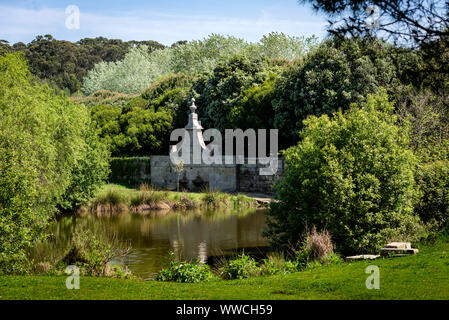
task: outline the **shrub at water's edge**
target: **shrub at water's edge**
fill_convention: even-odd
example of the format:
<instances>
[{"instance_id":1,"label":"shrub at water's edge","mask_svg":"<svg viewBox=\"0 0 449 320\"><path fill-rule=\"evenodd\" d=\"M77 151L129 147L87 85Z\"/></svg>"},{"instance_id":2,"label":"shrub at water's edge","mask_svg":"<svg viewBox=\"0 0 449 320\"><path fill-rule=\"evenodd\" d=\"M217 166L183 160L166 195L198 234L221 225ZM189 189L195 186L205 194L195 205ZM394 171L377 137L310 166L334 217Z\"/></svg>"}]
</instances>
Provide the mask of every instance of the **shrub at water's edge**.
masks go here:
<instances>
[{"instance_id":1,"label":"shrub at water's edge","mask_svg":"<svg viewBox=\"0 0 449 320\"><path fill-rule=\"evenodd\" d=\"M169 263L167 268L161 270L157 275L156 279L159 281L167 281L183 283L195 283L213 280L215 278L211 271L209 266L205 264L198 261L191 263L184 261L176 261L175 257L173 252L169 252Z\"/></svg>"},{"instance_id":2,"label":"shrub at water's edge","mask_svg":"<svg viewBox=\"0 0 449 320\"><path fill-rule=\"evenodd\" d=\"M33 276L25 277L1 276L2 300L51 299L74 299L87 300L98 299L115 300L119 299L128 300L156 299L165 300L193 300L228 299L233 300L242 299L246 300L255 299L266 300L305 299L346 300L350 299L363 300L445 299L449 299L449 266L447 262L449 257L449 244L446 237L444 241L418 246L421 253L400 258L382 259L374 261L381 271L381 290L367 290L365 284L368 275L364 273L365 268L373 263L373 261L357 261L308 269L304 271L289 274L228 281L210 281L202 283L184 284L133 279L120 279L100 277L82 277L81 282L81 290L66 290L64 286L65 277L57 276Z\"/></svg>"},{"instance_id":3,"label":"shrub at water's edge","mask_svg":"<svg viewBox=\"0 0 449 320\"><path fill-rule=\"evenodd\" d=\"M194 283L215 280L238 280L262 276L284 275L301 271L305 269L310 269L325 265L341 263L342 261L336 254L330 253L317 257L309 250L306 263L301 259L305 256L298 251L288 260L283 253L277 252L273 252L259 262L244 252L231 258L222 257L212 269L207 265L199 262L198 260L191 262L181 260L177 261L173 252L169 252L169 262L168 266L159 272L156 278L157 281L185 282ZM306 243L305 247L310 245Z\"/></svg>"},{"instance_id":4,"label":"shrub at water's edge","mask_svg":"<svg viewBox=\"0 0 449 320\"><path fill-rule=\"evenodd\" d=\"M203 193L177 192L171 191L157 190L143 183L139 189L130 189L123 186L110 184L104 186L90 202L87 207L80 207L79 212L89 211L100 213L129 212L144 212L152 210L169 210L173 209L182 210L201 208L217 209L222 208L238 209L253 208L257 208L257 201L242 194L232 195L227 193L216 191L207 191Z\"/></svg>"},{"instance_id":5,"label":"shrub at water's edge","mask_svg":"<svg viewBox=\"0 0 449 320\"><path fill-rule=\"evenodd\" d=\"M63 265L75 265L79 267L81 274L95 276L122 276L131 275L127 270L122 275L122 270L120 267L111 265L111 259L126 255L130 252L130 247L119 247L119 242L113 238L103 239L88 230L75 230L73 235L72 244L62 259Z\"/></svg>"},{"instance_id":6,"label":"shrub at water's edge","mask_svg":"<svg viewBox=\"0 0 449 320\"><path fill-rule=\"evenodd\" d=\"M243 253L234 259L225 262L223 266L219 269L219 273L222 278L226 280L239 279L243 279L258 275L260 272L260 268L255 260L251 257Z\"/></svg>"},{"instance_id":7,"label":"shrub at water's edge","mask_svg":"<svg viewBox=\"0 0 449 320\"><path fill-rule=\"evenodd\" d=\"M68 266L75 266L79 268L80 275L89 276L101 276L127 278L134 277L125 265L110 262L113 260L117 261L128 255L131 250L129 243L119 240L116 236L106 229L94 231L77 226L69 236L68 242L57 243L59 240L50 241L45 243L45 255L43 255L39 247L33 248L28 254L30 266L30 273L34 274L55 275L64 275L65 271ZM105 228L102 225L98 228Z\"/></svg>"},{"instance_id":8,"label":"shrub at water's edge","mask_svg":"<svg viewBox=\"0 0 449 320\"><path fill-rule=\"evenodd\" d=\"M5 54L0 56L0 173L0 214L0 273L20 273L26 271L26 263L25 250L44 235L48 221L52 218L56 208L71 209L92 197L96 189L108 175L108 154L104 146L100 143L90 120L88 110L83 106L71 103L65 95L50 88L46 85L39 85L31 75L25 61L20 54Z\"/></svg>"},{"instance_id":9,"label":"shrub at water's edge","mask_svg":"<svg viewBox=\"0 0 449 320\"><path fill-rule=\"evenodd\" d=\"M399 238L417 226L419 219L413 214L413 206L419 194L414 179L415 157L408 147L408 132L406 128L396 125L396 117L392 114L393 107L383 92L376 96L368 96L366 104L360 107L353 107L345 113L336 112L331 120L328 116L310 117L304 121L305 127L301 134L302 141L298 145L287 150L285 178L275 187L280 201L271 203L270 215L266 232L274 245L285 247L290 243L297 243L308 226L315 226L319 231L325 228L330 232L340 253L356 253L376 250L392 237Z\"/></svg>"}]
</instances>

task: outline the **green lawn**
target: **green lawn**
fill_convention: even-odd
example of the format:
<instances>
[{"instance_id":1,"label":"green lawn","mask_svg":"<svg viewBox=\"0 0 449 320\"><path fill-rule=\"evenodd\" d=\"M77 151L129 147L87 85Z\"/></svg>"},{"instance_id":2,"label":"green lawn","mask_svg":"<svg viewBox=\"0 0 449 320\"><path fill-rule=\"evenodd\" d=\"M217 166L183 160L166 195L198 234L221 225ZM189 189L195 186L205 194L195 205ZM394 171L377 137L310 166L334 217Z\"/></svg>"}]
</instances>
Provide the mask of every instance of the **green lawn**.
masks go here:
<instances>
[{"instance_id":1,"label":"green lawn","mask_svg":"<svg viewBox=\"0 0 449 320\"><path fill-rule=\"evenodd\" d=\"M245 280L221 281L198 284L182 284L151 281L81 277L79 290L66 290L64 277L30 276L10 276L0 277L0 299L449 299L449 243L439 243L432 246L420 247L420 253L414 256L347 263L340 265L330 265L283 276L259 277ZM367 290L365 284L366 279L365 268L373 263L380 268L380 290Z\"/></svg>"}]
</instances>

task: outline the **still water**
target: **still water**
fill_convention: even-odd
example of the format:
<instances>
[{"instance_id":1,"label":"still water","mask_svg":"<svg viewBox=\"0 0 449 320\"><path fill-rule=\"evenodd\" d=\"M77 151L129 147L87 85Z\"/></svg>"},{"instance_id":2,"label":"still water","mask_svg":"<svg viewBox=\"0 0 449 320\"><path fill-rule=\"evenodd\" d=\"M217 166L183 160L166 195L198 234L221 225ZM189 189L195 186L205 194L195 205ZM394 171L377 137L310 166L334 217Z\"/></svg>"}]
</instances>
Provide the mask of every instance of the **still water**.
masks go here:
<instances>
[{"instance_id":1,"label":"still water","mask_svg":"<svg viewBox=\"0 0 449 320\"><path fill-rule=\"evenodd\" d=\"M145 279L153 278L158 271L166 265L169 251L174 251L176 256L189 260L198 258L203 262L209 262L218 256L228 255L245 250L245 252L259 252L268 246L268 241L261 235L264 227L265 210L252 210L250 211L231 212L213 211L183 212L156 212L145 215L141 214L129 213L106 215L87 214L64 217L57 221L52 228L53 237L60 244L68 243L70 236L77 225L88 228L95 232L107 232L116 236L118 240L129 243L132 247L130 254L121 261L136 275Z\"/></svg>"}]
</instances>

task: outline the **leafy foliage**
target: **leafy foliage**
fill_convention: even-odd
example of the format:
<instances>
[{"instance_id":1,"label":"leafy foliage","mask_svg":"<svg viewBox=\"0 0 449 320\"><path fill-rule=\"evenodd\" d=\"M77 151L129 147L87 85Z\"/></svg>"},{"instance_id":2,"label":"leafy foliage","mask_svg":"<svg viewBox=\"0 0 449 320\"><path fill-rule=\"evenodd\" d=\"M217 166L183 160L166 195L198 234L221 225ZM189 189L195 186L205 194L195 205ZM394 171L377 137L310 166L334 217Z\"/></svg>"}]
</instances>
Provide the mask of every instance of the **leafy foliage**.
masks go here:
<instances>
[{"instance_id":1,"label":"leafy foliage","mask_svg":"<svg viewBox=\"0 0 449 320\"><path fill-rule=\"evenodd\" d=\"M75 265L79 267L82 275L101 276L107 275L110 270L110 260L119 254L112 245L110 241L106 241L103 239L99 239L97 235L88 230L82 230L76 229L73 235L71 247L67 251L62 260L65 265Z\"/></svg>"},{"instance_id":2,"label":"leafy foliage","mask_svg":"<svg viewBox=\"0 0 449 320\"><path fill-rule=\"evenodd\" d=\"M47 86L34 83L22 55L9 53L0 56L0 146L1 150L0 201L0 272L21 272L20 267L25 259L24 250L40 237L55 209L56 204L63 208L71 208L92 196L94 190L106 177L108 172L107 153L103 145L99 142L85 107L71 103L65 95L54 91Z\"/></svg>"},{"instance_id":3,"label":"leafy foliage","mask_svg":"<svg viewBox=\"0 0 449 320\"><path fill-rule=\"evenodd\" d=\"M448 144L449 138L449 101L447 96L436 94L429 90L423 90L419 91L408 86L399 88L399 94L396 95L397 109L397 113L402 123L410 127L411 135L411 139L410 143L412 147L420 156L422 161L430 161L433 159L446 159L449 154Z\"/></svg>"},{"instance_id":4,"label":"leafy foliage","mask_svg":"<svg viewBox=\"0 0 449 320\"><path fill-rule=\"evenodd\" d=\"M271 33L263 37L259 43L248 43L241 39L230 36L224 36L213 34L203 40L194 41L183 43L161 50L157 50L149 53L145 46L133 48L126 54L124 60L108 63L104 62L96 64L84 80L83 91L89 94L101 89L132 94L141 92L146 87L150 85L161 76L173 73L184 73L195 76L211 73L218 65L236 56L244 56L251 60L264 58L275 59L301 59L308 51L313 50L317 42L316 38L306 38L290 37L280 33Z\"/></svg>"},{"instance_id":5,"label":"leafy foliage","mask_svg":"<svg viewBox=\"0 0 449 320\"><path fill-rule=\"evenodd\" d=\"M257 275L260 271L259 267L254 259L243 253L236 258L229 261L220 269L220 273L223 279L231 280L234 279L243 279L251 277Z\"/></svg>"},{"instance_id":6,"label":"leafy foliage","mask_svg":"<svg viewBox=\"0 0 449 320\"><path fill-rule=\"evenodd\" d=\"M428 0L424 1L416 0L399 0L393 1L371 0L360 0L356 1L350 0L303 0L300 2L310 2L317 11L325 13L329 16L329 31L343 35L378 34L395 41L409 44L412 41L418 43L424 43L430 40L444 36L449 36L449 24L448 13L449 9L446 1L442 0Z\"/></svg>"},{"instance_id":7,"label":"leafy foliage","mask_svg":"<svg viewBox=\"0 0 449 320\"><path fill-rule=\"evenodd\" d=\"M165 110L173 116L173 128L181 128L185 126L187 117L190 112L189 108L190 104L189 95L192 85L196 79L196 77L182 73L176 74L169 74L160 78L142 92L141 97L148 101L148 105L153 106L154 110L161 111Z\"/></svg>"},{"instance_id":8,"label":"leafy foliage","mask_svg":"<svg viewBox=\"0 0 449 320\"><path fill-rule=\"evenodd\" d=\"M147 46L143 45L138 47L132 47L126 54L123 60L107 62L101 62L95 65L88 73L84 79L82 91L86 94L90 94L99 90L106 90L123 93L132 94L137 94L161 76L170 73L171 70L166 63L170 58L170 49L157 50L149 54Z\"/></svg>"},{"instance_id":9,"label":"leafy foliage","mask_svg":"<svg viewBox=\"0 0 449 320\"><path fill-rule=\"evenodd\" d=\"M272 105L272 101L275 97L274 93L275 83L277 79L277 75L274 73L270 73L261 84L254 83L245 90L241 92L239 101L231 109L229 117L229 128L241 128L243 131L249 128L258 129L266 129L273 128L274 111Z\"/></svg>"},{"instance_id":10,"label":"leafy foliage","mask_svg":"<svg viewBox=\"0 0 449 320\"><path fill-rule=\"evenodd\" d=\"M198 261L190 263L183 261L178 262L175 258L173 252L170 252L170 258L169 266L159 272L156 279L159 281L169 281L183 283L195 283L212 280L214 277L211 271L209 266Z\"/></svg>"},{"instance_id":11,"label":"leafy foliage","mask_svg":"<svg viewBox=\"0 0 449 320\"><path fill-rule=\"evenodd\" d=\"M251 87L259 86L265 81L268 76L269 65L266 60L256 60L252 61L244 57L236 56L227 61L220 64L214 69L213 73L210 77L201 79L197 81L191 89L198 94L197 99L199 105L205 107L201 109L200 120L204 126L210 128L215 128L221 131L230 127L231 116L235 124L250 116L242 114L240 103L244 94L250 95L252 92L243 92ZM244 101L242 103L248 105L249 102Z\"/></svg>"},{"instance_id":12,"label":"leafy foliage","mask_svg":"<svg viewBox=\"0 0 449 320\"><path fill-rule=\"evenodd\" d=\"M423 222L436 223L439 228L447 227L449 222L449 160L440 160L438 161L434 161L421 165L417 171L417 181L423 196L417 204L416 211Z\"/></svg>"},{"instance_id":13,"label":"leafy foliage","mask_svg":"<svg viewBox=\"0 0 449 320\"><path fill-rule=\"evenodd\" d=\"M99 132L100 137L109 146L112 156L135 155L147 155L164 152L168 149L168 139L172 129L173 117L171 112L168 112L163 109L155 111L153 106L147 107L147 101L140 97L137 97L121 107L106 105L99 105L91 108L92 119L96 122Z\"/></svg>"},{"instance_id":14,"label":"leafy foliage","mask_svg":"<svg viewBox=\"0 0 449 320\"><path fill-rule=\"evenodd\" d=\"M408 148L408 130L395 124L396 118L392 113L393 107L384 93L376 96L368 95L366 104L359 108L354 107L344 113L336 112L331 120L326 114L318 118L313 116L304 121L305 127L301 134L302 142L286 151L286 169L284 178L276 187L280 202L272 202L266 234L275 245L283 246L299 241L307 226L316 226L318 230L325 228L330 232L338 250L347 254L376 249L393 236L399 237L408 230L413 229L418 220L413 214L413 206L418 194L413 174L416 164L416 158Z\"/></svg>"},{"instance_id":15,"label":"leafy foliage","mask_svg":"<svg viewBox=\"0 0 449 320\"><path fill-rule=\"evenodd\" d=\"M395 79L396 71L387 50L386 46L379 41L372 41L364 39L342 39L337 37L328 40L323 43L302 62L294 63L276 84L273 102L273 108L275 113L274 126L282 130L280 133L283 140L280 144L282 148L292 145L298 141L298 133L302 127L302 121L309 115L331 114L336 111L348 109L351 103L361 103L368 93L374 93L381 87L387 87Z\"/></svg>"},{"instance_id":16,"label":"leafy foliage","mask_svg":"<svg viewBox=\"0 0 449 320\"><path fill-rule=\"evenodd\" d=\"M86 76L88 71L94 67L94 65L103 61L108 62L112 62L122 60L129 49L137 45L146 45L150 52L155 50L164 48L163 44L153 41L130 41L126 42L116 39L108 39L103 37L91 38L86 38L74 43L67 41L54 39L51 35L43 36L39 35L31 42L26 45L20 42L10 46L6 41L1 45L5 52L23 52L29 64L32 74L55 83L60 88L65 90L69 93L73 93L77 92L81 89L82 79Z\"/></svg>"}]
</instances>

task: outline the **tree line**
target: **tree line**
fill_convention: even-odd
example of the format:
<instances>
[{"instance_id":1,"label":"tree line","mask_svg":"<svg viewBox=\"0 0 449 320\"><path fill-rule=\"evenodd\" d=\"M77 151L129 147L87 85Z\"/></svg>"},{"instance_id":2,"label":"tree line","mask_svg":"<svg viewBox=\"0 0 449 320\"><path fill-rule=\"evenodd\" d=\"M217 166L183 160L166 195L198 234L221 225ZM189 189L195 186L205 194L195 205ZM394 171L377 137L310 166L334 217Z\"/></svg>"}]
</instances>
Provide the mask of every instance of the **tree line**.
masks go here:
<instances>
[{"instance_id":1,"label":"tree line","mask_svg":"<svg viewBox=\"0 0 449 320\"><path fill-rule=\"evenodd\" d=\"M28 63L31 72L40 78L56 85L56 87L66 91L69 94L73 94L81 90L83 79L94 66L102 61L111 62L122 60L130 48L144 44L149 52L159 49L165 48L165 46L155 41L123 41L119 39L108 39L103 37L91 38L85 38L75 42L54 39L52 35L38 35L34 40L27 44L20 42L11 45L6 40L0 40L0 52L23 52Z\"/></svg>"},{"instance_id":2,"label":"tree line","mask_svg":"<svg viewBox=\"0 0 449 320\"><path fill-rule=\"evenodd\" d=\"M394 102L398 113L405 117L413 116L417 120L411 120L419 137L413 140L417 143L423 143L423 126L435 126L446 132L448 97L448 74L444 72L448 47L444 40L418 49L400 47L374 37L350 38L334 36L304 52L300 57L293 60L246 55L242 52L219 59L211 71L190 73L186 72L171 73L161 76L138 94L114 93L102 90L78 100L89 105L94 120L97 124L102 138L108 143L114 156L145 155L168 152L168 136L172 129L185 127L191 98L196 97L199 117L204 127L222 130L229 128L276 128L280 130L280 149L285 149L299 142L299 132L303 127L303 120L312 115L331 114L336 111L348 109L352 103L362 103L368 94L373 94L383 87ZM439 114L429 123L425 125L421 121L425 113ZM133 68L138 69L138 60L134 60L136 64ZM119 100L110 100L113 95Z\"/></svg>"}]
</instances>

